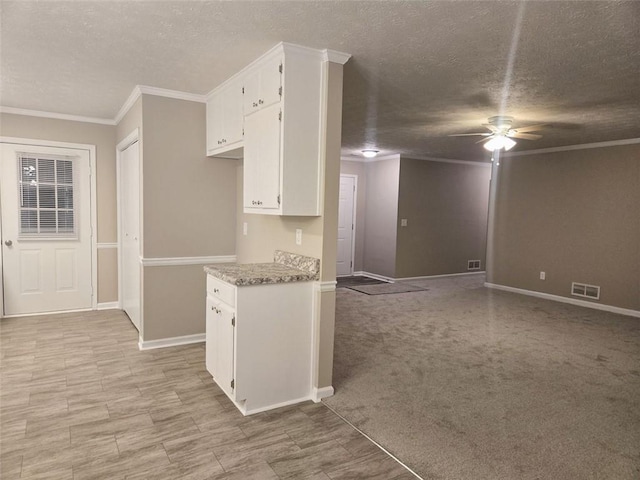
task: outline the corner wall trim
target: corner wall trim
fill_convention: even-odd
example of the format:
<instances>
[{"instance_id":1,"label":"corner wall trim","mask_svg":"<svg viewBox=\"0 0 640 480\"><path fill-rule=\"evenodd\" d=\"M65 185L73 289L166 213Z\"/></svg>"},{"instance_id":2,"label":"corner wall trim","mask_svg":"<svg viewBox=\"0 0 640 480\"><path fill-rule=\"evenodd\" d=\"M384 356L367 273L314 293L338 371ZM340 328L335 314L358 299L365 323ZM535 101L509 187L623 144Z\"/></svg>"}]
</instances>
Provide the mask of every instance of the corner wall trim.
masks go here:
<instances>
[{"instance_id":1,"label":"corner wall trim","mask_svg":"<svg viewBox=\"0 0 640 480\"><path fill-rule=\"evenodd\" d=\"M334 389L331 385L327 387L318 388L316 387L312 387L312 391L311 396L312 401L316 403L320 402L324 398L326 398L334 395Z\"/></svg>"},{"instance_id":2,"label":"corner wall trim","mask_svg":"<svg viewBox=\"0 0 640 480\"><path fill-rule=\"evenodd\" d=\"M315 287L316 291L318 291L322 293L327 292L332 292L336 290L337 281L317 281L319 282L315 282Z\"/></svg>"},{"instance_id":3,"label":"corner wall trim","mask_svg":"<svg viewBox=\"0 0 640 480\"><path fill-rule=\"evenodd\" d=\"M141 264L146 267L149 266L169 266L192 265L200 265L224 263L232 263L236 262L237 258L235 255L228 255L226 256L213 256L191 257L177 257L155 258L141 258Z\"/></svg>"},{"instance_id":4,"label":"corner wall trim","mask_svg":"<svg viewBox=\"0 0 640 480\"><path fill-rule=\"evenodd\" d=\"M198 334L154 340L145 341L140 338L138 344L139 350L146 350L192 344L205 342L205 333Z\"/></svg>"},{"instance_id":5,"label":"corner wall trim","mask_svg":"<svg viewBox=\"0 0 640 480\"><path fill-rule=\"evenodd\" d=\"M118 301L114 301L112 302L106 302L98 303L97 306L97 310L102 310L117 309L121 308Z\"/></svg>"},{"instance_id":6,"label":"corner wall trim","mask_svg":"<svg viewBox=\"0 0 640 480\"><path fill-rule=\"evenodd\" d=\"M619 314L640 318L640 311L603 304L595 303L583 300L576 299L540 292L523 289L497 284L486 282L483 285L488 288L526 295L535 297L574 305Z\"/></svg>"}]
</instances>

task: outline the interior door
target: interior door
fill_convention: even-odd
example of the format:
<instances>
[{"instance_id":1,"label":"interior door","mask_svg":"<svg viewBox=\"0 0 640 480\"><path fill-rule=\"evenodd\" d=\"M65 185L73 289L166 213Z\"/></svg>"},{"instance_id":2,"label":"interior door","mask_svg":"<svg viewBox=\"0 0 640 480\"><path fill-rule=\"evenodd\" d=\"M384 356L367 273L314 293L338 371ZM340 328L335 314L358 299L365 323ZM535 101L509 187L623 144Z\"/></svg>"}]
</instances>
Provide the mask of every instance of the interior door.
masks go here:
<instances>
[{"instance_id":1,"label":"interior door","mask_svg":"<svg viewBox=\"0 0 640 480\"><path fill-rule=\"evenodd\" d=\"M0 168L0 190L2 210L2 238L4 305L4 316L72 310L90 309L92 305L92 255L90 159L89 150L2 143Z\"/></svg>"},{"instance_id":2,"label":"interior door","mask_svg":"<svg viewBox=\"0 0 640 480\"><path fill-rule=\"evenodd\" d=\"M354 229L355 181L355 177L351 176L341 175L340 179L339 202L338 234L337 255L337 269L336 271L338 276L345 276L353 274L353 247Z\"/></svg>"},{"instance_id":3,"label":"interior door","mask_svg":"<svg viewBox=\"0 0 640 480\"><path fill-rule=\"evenodd\" d=\"M134 143L121 152L119 174L121 246L122 290L122 307L129 317L136 328L140 331L141 313L141 288L140 284L141 278L140 267L140 199L139 146L138 141Z\"/></svg>"}]
</instances>

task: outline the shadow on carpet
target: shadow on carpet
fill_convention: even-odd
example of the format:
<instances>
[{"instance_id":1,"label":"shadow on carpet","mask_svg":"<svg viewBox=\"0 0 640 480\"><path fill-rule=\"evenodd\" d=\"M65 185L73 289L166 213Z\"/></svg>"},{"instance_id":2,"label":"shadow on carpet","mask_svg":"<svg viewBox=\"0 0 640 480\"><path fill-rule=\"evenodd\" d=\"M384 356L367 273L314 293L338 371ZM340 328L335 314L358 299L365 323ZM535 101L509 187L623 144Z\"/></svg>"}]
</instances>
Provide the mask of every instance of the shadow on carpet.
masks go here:
<instances>
[{"instance_id":1,"label":"shadow on carpet","mask_svg":"<svg viewBox=\"0 0 640 480\"><path fill-rule=\"evenodd\" d=\"M354 286L348 286L349 289L369 295L376 295L393 294L415 292L427 291L429 288L420 287L407 284L393 283L385 283L381 284L368 285Z\"/></svg>"}]
</instances>

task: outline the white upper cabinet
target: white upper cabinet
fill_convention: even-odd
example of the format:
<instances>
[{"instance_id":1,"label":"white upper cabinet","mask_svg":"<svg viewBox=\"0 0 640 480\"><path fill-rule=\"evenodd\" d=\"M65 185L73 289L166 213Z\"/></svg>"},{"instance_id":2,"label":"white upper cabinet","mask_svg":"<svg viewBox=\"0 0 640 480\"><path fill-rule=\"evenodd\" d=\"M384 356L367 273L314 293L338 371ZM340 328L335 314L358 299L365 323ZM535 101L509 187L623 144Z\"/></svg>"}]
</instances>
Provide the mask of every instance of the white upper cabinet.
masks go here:
<instances>
[{"instance_id":1,"label":"white upper cabinet","mask_svg":"<svg viewBox=\"0 0 640 480\"><path fill-rule=\"evenodd\" d=\"M231 158L242 158L243 136L243 87L242 78L234 78L213 91L209 94L206 105L207 125L207 155Z\"/></svg>"},{"instance_id":2,"label":"white upper cabinet","mask_svg":"<svg viewBox=\"0 0 640 480\"><path fill-rule=\"evenodd\" d=\"M207 155L243 159L243 205L245 213L299 216L317 216L321 214L320 196L321 174L323 167L328 95L327 74L329 62L345 63L350 55L326 50L318 50L286 43L280 43L211 93L207 105Z\"/></svg>"},{"instance_id":3,"label":"white upper cabinet","mask_svg":"<svg viewBox=\"0 0 640 480\"><path fill-rule=\"evenodd\" d=\"M256 111L269 106L275 103L280 102L282 94L282 83L281 85L283 62L282 55L276 55L254 63L247 73L244 79L244 114L248 115Z\"/></svg>"}]
</instances>

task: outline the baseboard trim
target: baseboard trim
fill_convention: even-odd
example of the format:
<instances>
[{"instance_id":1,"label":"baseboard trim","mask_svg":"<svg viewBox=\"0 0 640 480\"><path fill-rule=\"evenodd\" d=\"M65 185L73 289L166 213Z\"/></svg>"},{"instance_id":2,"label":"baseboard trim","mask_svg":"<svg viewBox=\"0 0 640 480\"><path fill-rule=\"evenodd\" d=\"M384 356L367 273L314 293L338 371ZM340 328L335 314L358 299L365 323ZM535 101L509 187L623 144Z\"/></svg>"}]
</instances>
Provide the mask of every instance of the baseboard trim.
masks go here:
<instances>
[{"instance_id":1,"label":"baseboard trim","mask_svg":"<svg viewBox=\"0 0 640 480\"><path fill-rule=\"evenodd\" d=\"M141 263L144 267L167 266L205 265L209 264L230 263L236 262L237 258L235 255L228 255L226 256L213 256L191 257L177 257L155 258L142 258Z\"/></svg>"},{"instance_id":2,"label":"baseboard trim","mask_svg":"<svg viewBox=\"0 0 640 480\"><path fill-rule=\"evenodd\" d=\"M449 277L466 276L483 274L487 273L484 271L472 271L468 272L465 272L449 274L434 275L428 276L404 277L396 278L395 281L419 280L426 279L444 278Z\"/></svg>"},{"instance_id":3,"label":"baseboard trim","mask_svg":"<svg viewBox=\"0 0 640 480\"><path fill-rule=\"evenodd\" d=\"M319 388L313 387L312 390L311 398L313 402L318 403L323 399L334 395L334 389L332 386Z\"/></svg>"},{"instance_id":4,"label":"baseboard trim","mask_svg":"<svg viewBox=\"0 0 640 480\"><path fill-rule=\"evenodd\" d=\"M98 303L97 306L97 310L119 309L120 307L118 300L113 302L106 302Z\"/></svg>"},{"instance_id":5,"label":"baseboard trim","mask_svg":"<svg viewBox=\"0 0 640 480\"><path fill-rule=\"evenodd\" d=\"M379 280L385 281L391 283L395 283L395 279L381 275L376 274L364 271L353 272L354 277L355 276L363 276Z\"/></svg>"},{"instance_id":6,"label":"baseboard trim","mask_svg":"<svg viewBox=\"0 0 640 480\"><path fill-rule=\"evenodd\" d=\"M198 334L176 337L147 341L143 341L140 337L138 345L139 350L146 350L192 344L205 342L206 337L204 333Z\"/></svg>"},{"instance_id":7,"label":"baseboard trim","mask_svg":"<svg viewBox=\"0 0 640 480\"><path fill-rule=\"evenodd\" d=\"M488 288L526 295L535 297L574 305L619 314L640 318L640 311L613 306L612 305L602 304L551 294L512 287L493 283L485 282L484 286Z\"/></svg>"},{"instance_id":8,"label":"baseboard trim","mask_svg":"<svg viewBox=\"0 0 640 480\"><path fill-rule=\"evenodd\" d=\"M307 395L304 397L300 398L278 403L256 408L252 409L246 409L242 404L234 403L244 416L251 415L271 410L288 406L304 402L310 399Z\"/></svg>"}]
</instances>

